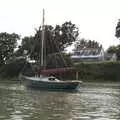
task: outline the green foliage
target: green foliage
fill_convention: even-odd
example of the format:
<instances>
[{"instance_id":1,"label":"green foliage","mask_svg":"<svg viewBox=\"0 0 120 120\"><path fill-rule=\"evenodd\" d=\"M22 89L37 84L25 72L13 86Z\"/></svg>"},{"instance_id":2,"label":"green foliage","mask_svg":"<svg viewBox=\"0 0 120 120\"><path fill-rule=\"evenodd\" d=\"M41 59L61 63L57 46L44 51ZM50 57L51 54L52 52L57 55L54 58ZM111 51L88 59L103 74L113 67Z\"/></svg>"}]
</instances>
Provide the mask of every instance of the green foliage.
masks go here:
<instances>
[{"instance_id":1,"label":"green foliage","mask_svg":"<svg viewBox=\"0 0 120 120\"><path fill-rule=\"evenodd\" d=\"M0 77L14 77L18 76L22 69L23 69L25 62L25 60L20 60L22 59L18 60L17 60L8 64L6 64L0 67Z\"/></svg>"},{"instance_id":2,"label":"green foliage","mask_svg":"<svg viewBox=\"0 0 120 120\"><path fill-rule=\"evenodd\" d=\"M12 57L13 53L14 53L14 49L15 49L17 44L17 40L19 40L19 35L18 35L14 33L10 34L5 32L4 33L0 33L0 66L6 63L9 58Z\"/></svg>"},{"instance_id":3,"label":"green foliage","mask_svg":"<svg viewBox=\"0 0 120 120\"><path fill-rule=\"evenodd\" d=\"M85 48L99 48L103 46L101 45L97 42L93 40L94 41L90 40L85 40L84 38L82 39L81 39L77 41L76 40L75 46L75 50L77 50Z\"/></svg>"},{"instance_id":4,"label":"green foliage","mask_svg":"<svg viewBox=\"0 0 120 120\"><path fill-rule=\"evenodd\" d=\"M47 67L48 68L58 68L67 67L71 67L72 63L72 61L70 55L65 53L60 53L62 54L55 54L49 55L51 56L46 59L48 59L47 62L48 60Z\"/></svg>"},{"instance_id":5,"label":"green foliage","mask_svg":"<svg viewBox=\"0 0 120 120\"><path fill-rule=\"evenodd\" d=\"M80 63L75 65L76 69L78 70L80 74L79 75L79 79L90 80L94 80L92 81L97 80L107 80L111 81L109 80L115 81L119 81L120 79L120 61L116 61L118 62L101 62L85 63Z\"/></svg>"},{"instance_id":6,"label":"green foliage","mask_svg":"<svg viewBox=\"0 0 120 120\"><path fill-rule=\"evenodd\" d=\"M78 29L75 24L73 24L70 22L65 22L65 23L61 25L57 25L54 27L50 25L46 25L45 27L44 40L45 38L44 43L44 59L46 59L45 57L47 56L47 60L51 59L52 58L48 58L51 54L53 57L52 59L55 61L59 59L58 58L60 58L60 55L57 55L59 53L57 52L61 52L65 50L65 48L72 44L77 39L79 32L78 34ZM37 60L39 60L39 59L41 52L42 31L42 27L40 26L38 31L37 29L35 35L30 37L26 37L22 39L22 43L19 50L16 52L18 56L19 54L23 55L25 50L27 51L27 55L31 57L30 58ZM56 62L58 62L59 66L62 64L63 65L64 63L63 58ZM49 63L49 61L43 61L46 62L48 64L53 65ZM56 54L57 56L57 59L55 56Z\"/></svg>"},{"instance_id":7,"label":"green foliage","mask_svg":"<svg viewBox=\"0 0 120 120\"><path fill-rule=\"evenodd\" d=\"M107 53L113 53L111 54L116 53L118 61L119 59L120 61L120 45L116 45L118 46L111 46L107 49Z\"/></svg>"},{"instance_id":8,"label":"green foliage","mask_svg":"<svg viewBox=\"0 0 120 120\"><path fill-rule=\"evenodd\" d=\"M117 47L115 46L110 46L107 50L108 53L117 53Z\"/></svg>"},{"instance_id":9,"label":"green foliage","mask_svg":"<svg viewBox=\"0 0 120 120\"><path fill-rule=\"evenodd\" d=\"M120 19L119 19L116 27L116 31L115 36L118 38L120 38Z\"/></svg>"},{"instance_id":10,"label":"green foliage","mask_svg":"<svg viewBox=\"0 0 120 120\"><path fill-rule=\"evenodd\" d=\"M74 25L76 24L72 24L71 22L65 22L65 23L60 26L61 25L55 25L57 26L53 27L49 25L45 26L45 43L44 43L46 47L46 54L49 54L61 51L64 51L65 48L72 44L72 42L76 41L76 39L78 35L78 28ZM41 35L42 31L41 30L41 26L40 29L36 31L35 38L36 41L38 41L37 44L38 46L36 47L40 47L41 43L41 37L42 39Z\"/></svg>"},{"instance_id":11,"label":"green foliage","mask_svg":"<svg viewBox=\"0 0 120 120\"><path fill-rule=\"evenodd\" d=\"M34 48L36 44L36 41L35 41L33 36L29 36L31 37L24 37L22 40L21 46L18 47L20 48L16 51L15 55L16 57L20 56L29 55L32 59L33 56L34 59L34 57L36 53L35 54L36 50L35 52ZM30 56L30 55L31 55L31 56Z\"/></svg>"}]
</instances>

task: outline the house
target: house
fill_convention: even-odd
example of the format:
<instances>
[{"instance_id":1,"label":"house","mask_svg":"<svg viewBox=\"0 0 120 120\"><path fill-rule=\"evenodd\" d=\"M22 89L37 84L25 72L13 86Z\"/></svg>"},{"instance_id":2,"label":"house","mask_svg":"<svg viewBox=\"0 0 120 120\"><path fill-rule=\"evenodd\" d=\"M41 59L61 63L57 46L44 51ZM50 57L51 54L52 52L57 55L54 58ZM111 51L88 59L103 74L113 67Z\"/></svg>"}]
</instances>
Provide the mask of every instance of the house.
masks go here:
<instances>
[{"instance_id":1,"label":"house","mask_svg":"<svg viewBox=\"0 0 120 120\"><path fill-rule=\"evenodd\" d=\"M97 47L99 48L82 48L78 50L74 50L72 56L70 57L74 60L72 61L79 61L88 62L99 61L103 61L104 59L104 49L101 47Z\"/></svg>"}]
</instances>

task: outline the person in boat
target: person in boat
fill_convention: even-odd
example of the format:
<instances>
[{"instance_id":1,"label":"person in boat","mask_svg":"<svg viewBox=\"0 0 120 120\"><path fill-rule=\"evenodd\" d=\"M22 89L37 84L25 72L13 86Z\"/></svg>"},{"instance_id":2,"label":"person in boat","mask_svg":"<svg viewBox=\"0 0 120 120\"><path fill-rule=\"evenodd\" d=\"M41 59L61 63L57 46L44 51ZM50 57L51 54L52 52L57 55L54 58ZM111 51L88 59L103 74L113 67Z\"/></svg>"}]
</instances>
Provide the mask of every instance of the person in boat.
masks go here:
<instances>
[{"instance_id":1,"label":"person in boat","mask_svg":"<svg viewBox=\"0 0 120 120\"><path fill-rule=\"evenodd\" d=\"M53 76L55 75L51 75L47 78L51 81L54 81L59 82L60 80L55 77Z\"/></svg>"},{"instance_id":2,"label":"person in boat","mask_svg":"<svg viewBox=\"0 0 120 120\"><path fill-rule=\"evenodd\" d=\"M55 81L56 78L51 74L48 79L51 81Z\"/></svg>"}]
</instances>

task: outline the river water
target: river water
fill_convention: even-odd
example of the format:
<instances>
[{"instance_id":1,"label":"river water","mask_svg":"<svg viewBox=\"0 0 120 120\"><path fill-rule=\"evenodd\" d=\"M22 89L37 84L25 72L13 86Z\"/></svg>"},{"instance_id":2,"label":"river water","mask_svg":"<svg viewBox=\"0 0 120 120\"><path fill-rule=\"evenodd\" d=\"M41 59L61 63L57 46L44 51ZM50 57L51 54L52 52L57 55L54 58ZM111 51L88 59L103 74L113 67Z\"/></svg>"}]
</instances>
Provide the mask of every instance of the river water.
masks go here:
<instances>
[{"instance_id":1,"label":"river water","mask_svg":"<svg viewBox=\"0 0 120 120\"><path fill-rule=\"evenodd\" d=\"M120 120L120 83L97 83L93 82L83 83L82 87L77 90L79 91L73 92L57 92L45 91L29 89L19 83L16 83L8 81L6 82L0 82L0 120Z\"/></svg>"}]
</instances>

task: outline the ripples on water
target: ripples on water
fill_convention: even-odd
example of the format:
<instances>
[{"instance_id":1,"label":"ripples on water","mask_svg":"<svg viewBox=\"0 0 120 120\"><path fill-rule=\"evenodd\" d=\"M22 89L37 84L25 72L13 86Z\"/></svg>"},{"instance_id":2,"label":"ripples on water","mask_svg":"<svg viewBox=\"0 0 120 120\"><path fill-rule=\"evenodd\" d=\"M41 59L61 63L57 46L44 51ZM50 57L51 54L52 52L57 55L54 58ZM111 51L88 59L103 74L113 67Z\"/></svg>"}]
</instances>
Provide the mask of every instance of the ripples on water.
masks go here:
<instances>
[{"instance_id":1,"label":"ripples on water","mask_svg":"<svg viewBox=\"0 0 120 120\"><path fill-rule=\"evenodd\" d=\"M77 91L79 92L56 92L44 91L27 89L26 87L19 84L19 83L15 84L6 82L8 83L0 83L0 120L120 120L120 107L119 109L120 103L120 84L114 83L115 84L105 83L84 83L82 87Z\"/></svg>"}]
</instances>

